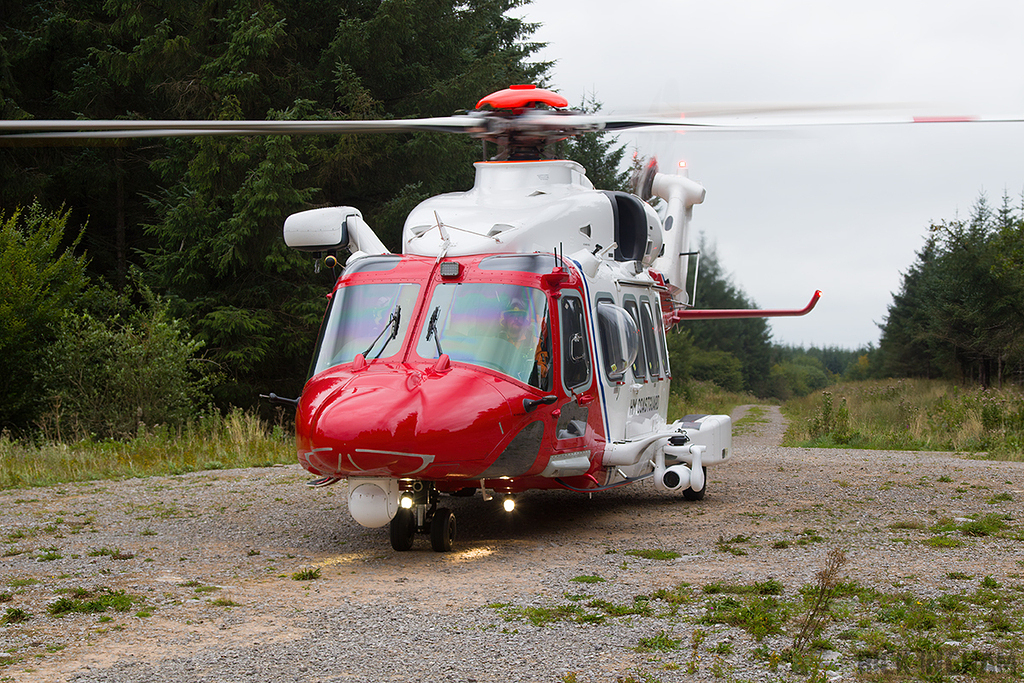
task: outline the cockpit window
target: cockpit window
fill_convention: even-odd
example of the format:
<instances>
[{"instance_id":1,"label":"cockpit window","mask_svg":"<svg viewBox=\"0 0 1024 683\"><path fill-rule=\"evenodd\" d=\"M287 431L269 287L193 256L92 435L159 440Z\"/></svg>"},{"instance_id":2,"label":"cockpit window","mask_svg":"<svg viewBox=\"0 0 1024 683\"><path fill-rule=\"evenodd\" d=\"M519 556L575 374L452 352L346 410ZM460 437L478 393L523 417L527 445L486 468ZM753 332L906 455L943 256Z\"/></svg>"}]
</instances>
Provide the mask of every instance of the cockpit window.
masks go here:
<instances>
[{"instance_id":1,"label":"cockpit window","mask_svg":"<svg viewBox=\"0 0 1024 683\"><path fill-rule=\"evenodd\" d=\"M559 300L561 339L562 374L565 387L571 392L587 386L591 383L591 364L583 300L576 293L565 290Z\"/></svg>"},{"instance_id":2,"label":"cockpit window","mask_svg":"<svg viewBox=\"0 0 1024 683\"><path fill-rule=\"evenodd\" d=\"M313 370L315 374L335 365L350 362L361 352L369 360L392 357L399 352L413 316L420 287L416 284L404 283L375 283L342 287L335 292L324 323Z\"/></svg>"},{"instance_id":3,"label":"cockpit window","mask_svg":"<svg viewBox=\"0 0 1024 683\"><path fill-rule=\"evenodd\" d=\"M442 283L436 287L425 313L425 321L415 350L422 358L437 358L444 352L453 361L463 362L498 371L543 390L550 390L551 383L550 358L550 328L546 295L539 289L516 285L493 283Z\"/></svg>"}]
</instances>

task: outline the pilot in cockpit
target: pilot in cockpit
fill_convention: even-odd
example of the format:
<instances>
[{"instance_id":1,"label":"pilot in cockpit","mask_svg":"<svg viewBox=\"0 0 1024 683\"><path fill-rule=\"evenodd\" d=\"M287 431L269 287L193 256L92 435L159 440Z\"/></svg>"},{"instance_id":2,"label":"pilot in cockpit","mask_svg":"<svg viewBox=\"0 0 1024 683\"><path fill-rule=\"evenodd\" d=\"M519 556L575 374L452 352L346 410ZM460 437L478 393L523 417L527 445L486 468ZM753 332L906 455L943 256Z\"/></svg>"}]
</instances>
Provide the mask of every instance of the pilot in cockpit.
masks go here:
<instances>
[{"instance_id":1,"label":"pilot in cockpit","mask_svg":"<svg viewBox=\"0 0 1024 683\"><path fill-rule=\"evenodd\" d=\"M510 301L509 305L501 314L500 321L502 338L520 349L527 348L531 350L536 341L536 337L530 323L528 310L520 297L513 297Z\"/></svg>"}]
</instances>

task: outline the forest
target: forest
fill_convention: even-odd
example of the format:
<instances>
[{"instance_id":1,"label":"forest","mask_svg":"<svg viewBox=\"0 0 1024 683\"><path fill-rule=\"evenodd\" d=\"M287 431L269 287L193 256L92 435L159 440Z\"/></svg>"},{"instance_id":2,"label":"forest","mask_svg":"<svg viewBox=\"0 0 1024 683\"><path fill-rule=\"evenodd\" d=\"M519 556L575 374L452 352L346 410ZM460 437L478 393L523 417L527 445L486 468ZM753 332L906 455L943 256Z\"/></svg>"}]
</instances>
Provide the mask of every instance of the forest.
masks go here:
<instances>
[{"instance_id":1,"label":"forest","mask_svg":"<svg viewBox=\"0 0 1024 683\"><path fill-rule=\"evenodd\" d=\"M174 138L98 146L23 146L0 149L0 268L11 275L0 284L0 376L8 394L0 406L0 431L18 436L74 438L132 436L142 425L181 424L212 411L256 407L259 393L299 394L333 274L285 247L279 235L284 215L325 205L357 205L387 245L396 248L405 213L428 195L469 188L480 144L457 136L419 134L356 136ZM522 81L544 85L553 65L535 60L534 26L510 15L522 0L276 0L140 3L112 0L55 3L0 0L0 106L4 119L265 119L390 118L444 116L473 105L481 95ZM1024 371L1023 212L1007 198L994 210L982 196L968 218L933 225L888 312L878 345L860 349L802 349L775 345L766 320L696 321L669 334L674 382L708 381L729 390L782 399L809 394L843 378L924 377L997 385L1020 382ZM597 134L566 142L561 153L586 165L596 186L612 190L626 186L625 149ZM703 242L696 306L720 308L755 306L718 260L712 243Z\"/></svg>"},{"instance_id":2,"label":"forest","mask_svg":"<svg viewBox=\"0 0 1024 683\"><path fill-rule=\"evenodd\" d=\"M471 186L479 145L457 135L183 138L99 147L18 147L0 153L0 203L5 231L1 257L26 273L4 284L0 373L11 394L0 409L0 425L20 433L45 419L68 431L104 436L124 432L129 424L168 419L164 406L179 412L253 405L261 392L297 395L302 385L333 273L315 271L311 259L284 246L280 236L283 217L303 208L344 204L358 206L386 243L395 247L405 213L426 196ZM263 1L138 3L118 0L87 0L78 3L4 2L0 6L0 100L3 118L282 119L421 117L450 114L511 83L542 82L549 65L530 61L532 27L508 15L520 0L305 1ZM170 392L151 407L160 415L116 415L100 422L88 416L138 402L129 386ZM144 377L142 365L113 350L145 344L137 353L178 359L165 367L175 378Z\"/></svg>"}]
</instances>

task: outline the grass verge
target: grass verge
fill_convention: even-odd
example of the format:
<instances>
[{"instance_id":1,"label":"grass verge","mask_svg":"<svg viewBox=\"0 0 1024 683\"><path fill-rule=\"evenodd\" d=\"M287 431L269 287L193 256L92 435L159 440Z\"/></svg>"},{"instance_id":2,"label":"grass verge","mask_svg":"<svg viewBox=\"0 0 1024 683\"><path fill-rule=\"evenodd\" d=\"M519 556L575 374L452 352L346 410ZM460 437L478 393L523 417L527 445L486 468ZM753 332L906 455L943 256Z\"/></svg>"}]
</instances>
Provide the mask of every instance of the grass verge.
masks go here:
<instances>
[{"instance_id":1,"label":"grass verge","mask_svg":"<svg viewBox=\"0 0 1024 683\"><path fill-rule=\"evenodd\" d=\"M294 438L280 426L270 426L254 414L235 411L225 416L209 416L178 430L160 426L143 428L134 438L124 441L88 439L71 443L47 443L39 445L16 441L5 434L0 434L0 488L5 489L51 485L68 482L178 474L195 471L289 464L295 462Z\"/></svg>"},{"instance_id":2,"label":"grass verge","mask_svg":"<svg viewBox=\"0 0 1024 683\"><path fill-rule=\"evenodd\" d=\"M1024 461L1024 394L1018 389L988 389L980 387L965 387L942 381L914 379L889 379L838 384L822 392L786 402L782 409L791 422L783 445L810 447L833 447L899 450L957 451L991 459Z\"/></svg>"},{"instance_id":3,"label":"grass verge","mask_svg":"<svg viewBox=\"0 0 1024 683\"><path fill-rule=\"evenodd\" d=\"M748 393L740 393L727 391L709 382L689 380L681 383L673 383L672 392L669 398L668 420L670 422L690 414L720 414L729 415L737 406L767 402Z\"/></svg>"}]
</instances>

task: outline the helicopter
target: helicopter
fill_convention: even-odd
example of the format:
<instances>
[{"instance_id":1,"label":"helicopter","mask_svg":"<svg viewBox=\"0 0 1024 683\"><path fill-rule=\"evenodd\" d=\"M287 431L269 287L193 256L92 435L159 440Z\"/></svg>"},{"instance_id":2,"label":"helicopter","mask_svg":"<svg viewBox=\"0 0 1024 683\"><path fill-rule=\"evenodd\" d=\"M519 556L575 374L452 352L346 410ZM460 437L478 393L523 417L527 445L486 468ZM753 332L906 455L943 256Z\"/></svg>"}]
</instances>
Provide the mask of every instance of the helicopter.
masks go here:
<instances>
[{"instance_id":1,"label":"helicopter","mask_svg":"<svg viewBox=\"0 0 1024 683\"><path fill-rule=\"evenodd\" d=\"M310 485L325 486L348 479L350 513L367 528L388 525L393 549L408 550L417 533L428 534L434 551L451 550L457 529L453 511L438 504L440 494L500 497L506 510L514 510L516 494L531 489L564 489L593 493L652 478L657 489L698 501L706 495L708 467L730 460L732 423L726 415L691 415L669 424L666 416L671 376L665 330L687 318L744 317L805 314L814 308L819 292L804 309L780 311L701 311L686 307L687 245L691 208L704 200L705 189L685 175L664 175L651 163L638 180L638 194L596 190L577 162L541 158L543 148L570 133L595 129L594 123L535 108L538 103L561 109L568 102L550 91L519 86L490 95L479 102L475 112L498 111L486 130L473 133L499 146L496 158L477 163L473 189L429 198L408 214L402 234L402 254L391 254L352 207L317 208L287 217L283 239L293 248L317 252L352 251L326 311L311 376L297 404L298 458L305 469L323 476ZM656 198L666 203L660 216L647 200Z\"/></svg>"},{"instance_id":2,"label":"helicopter","mask_svg":"<svg viewBox=\"0 0 1024 683\"><path fill-rule=\"evenodd\" d=\"M435 131L468 134L498 148L496 155L476 163L473 188L423 200L405 219L400 253L391 253L355 207L335 206L305 210L285 218L282 237L289 247L325 257L329 266L339 265L339 254L349 254L330 292L307 381L297 400L268 394L269 401L295 408L297 462L316 478L306 484L316 489L348 481L348 508L356 523L371 528L389 527L390 544L395 551L410 551L418 534L428 536L434 552L453 550L457 519L442 497L480 495L512 512L517 494L533 489L560 489L592 494L651 479L656 489L696 502L706 496L708 468L728 462L732 454L732 425L728 415L690 415L668 422L668 404L671 376L665 331L684 320L805 315L818 303L818 291L804 308L771 310L702 310L693 308L687 285L690 272L689 230L693 207L704 201L706 189L682 171L664 173L653 160L634 178L634 193L596 189L579 163L545 156L552 143L582 133L662 126L682 127L707 125L676 119L602 117L570 111L565 97L531 85L519 85L487 95L468 113L429 119L358 121L0 121L0 142L166 136Z\"/></svg>"}]
</instances>

